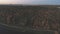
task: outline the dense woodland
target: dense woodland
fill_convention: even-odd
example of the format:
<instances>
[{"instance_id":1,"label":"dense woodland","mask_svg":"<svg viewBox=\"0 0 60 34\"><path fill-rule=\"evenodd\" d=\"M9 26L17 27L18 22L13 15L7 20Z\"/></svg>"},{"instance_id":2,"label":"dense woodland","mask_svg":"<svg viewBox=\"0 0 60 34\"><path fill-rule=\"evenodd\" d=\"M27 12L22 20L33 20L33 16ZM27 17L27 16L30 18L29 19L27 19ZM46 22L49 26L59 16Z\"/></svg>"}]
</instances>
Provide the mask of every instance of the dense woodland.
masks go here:
<instances>
[{"instance_id":1,"label":"dense woodland","mask_svg":"<svg viewBox=\"0 0 60 34\"><path fill-rule=\"evenodd\" d=\"M9 24L7 25L12 25L21 26L30 27L34 29L41 30L48 30L59 31L60 29L60 9L55 7L49 6L51 7L39 6L0 6L0 23Z\"/></svg>"}]
</instances>

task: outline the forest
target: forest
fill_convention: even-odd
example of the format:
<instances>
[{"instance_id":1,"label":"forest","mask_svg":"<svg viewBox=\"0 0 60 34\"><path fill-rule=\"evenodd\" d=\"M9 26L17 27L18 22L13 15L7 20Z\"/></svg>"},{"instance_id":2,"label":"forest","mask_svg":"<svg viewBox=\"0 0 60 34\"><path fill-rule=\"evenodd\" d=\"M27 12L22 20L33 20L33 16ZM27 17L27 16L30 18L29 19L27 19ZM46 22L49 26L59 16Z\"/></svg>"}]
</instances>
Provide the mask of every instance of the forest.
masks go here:
<instances>
[{"instance_id":1,"label":"forest","mask_svg":"<svg viewBox=\"0 0 60 34\"><path fill-rule=\"evenodd\" d=\"M44 6L0 6L0 23L11 25L21 26L28 27L29 27L33 29L40 30L47 30L60 31L60 10L59 7L58 9L56 5L56 7L54 6L55 7L51 6L46 7Z\"/></svg>"}]
</instances>

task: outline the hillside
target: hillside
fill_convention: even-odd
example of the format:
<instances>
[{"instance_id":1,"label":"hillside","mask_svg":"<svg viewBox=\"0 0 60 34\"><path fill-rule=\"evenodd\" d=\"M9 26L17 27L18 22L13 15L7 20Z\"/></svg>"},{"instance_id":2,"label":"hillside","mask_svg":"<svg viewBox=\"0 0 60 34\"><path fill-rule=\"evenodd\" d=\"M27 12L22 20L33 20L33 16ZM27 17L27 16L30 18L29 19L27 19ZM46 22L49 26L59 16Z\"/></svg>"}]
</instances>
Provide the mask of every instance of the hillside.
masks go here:
<instances>
[{"instance_id":1,"label":"hillside","mask_svg":"<svg viewBox=\"0 0 60 34\"><path fill-rule=\"evenodd\" d=\"M60 31L60 9L56 7L60 7L58 6L46 6L48 5L44 6L13 6L7 5L3 6L5 5L0 5L0 22L7 25L17 26L22 27L26 27L38 30L47 30Z\"/></svg>"}]
</instances>

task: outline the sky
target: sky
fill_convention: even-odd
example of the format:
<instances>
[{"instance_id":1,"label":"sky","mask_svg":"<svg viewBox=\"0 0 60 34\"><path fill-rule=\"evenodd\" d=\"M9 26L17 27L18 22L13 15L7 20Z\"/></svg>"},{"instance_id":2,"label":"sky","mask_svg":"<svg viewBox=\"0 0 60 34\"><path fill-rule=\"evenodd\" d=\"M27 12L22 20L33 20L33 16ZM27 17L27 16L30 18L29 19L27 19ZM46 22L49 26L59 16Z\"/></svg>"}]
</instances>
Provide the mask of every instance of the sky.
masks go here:
<instances>
[{"instance_id":1,"label":"sky","mask_svg":"<svg viewBox=\"0 0 60 34\"><path fill-rule=\"evenodd\" d=\"M28 4L33 5L60 5L60 0L0 0L0 4L27 4L30 5Z\"/></svg>"}]
</instances>

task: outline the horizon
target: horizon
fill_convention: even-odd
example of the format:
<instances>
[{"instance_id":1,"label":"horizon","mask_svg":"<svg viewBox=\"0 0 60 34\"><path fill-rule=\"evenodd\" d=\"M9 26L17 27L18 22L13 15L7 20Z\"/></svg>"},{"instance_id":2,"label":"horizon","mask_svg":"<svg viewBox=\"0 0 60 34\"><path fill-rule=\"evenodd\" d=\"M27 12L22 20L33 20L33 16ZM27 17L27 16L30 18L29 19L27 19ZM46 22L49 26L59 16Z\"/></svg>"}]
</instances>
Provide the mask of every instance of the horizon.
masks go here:
<instances>
[{"instance_id":1,"label":"horizon","mask_svg":"<svg viewBox=\"0 0 60 34\"><path fill-rule=\"evenodd\" d=\"M29 5L60 5L60 0L0 0L0 5L3 5L1 4L6 5L13 4L11 5L18 4Z\"/></svg>"}]
</instances>

